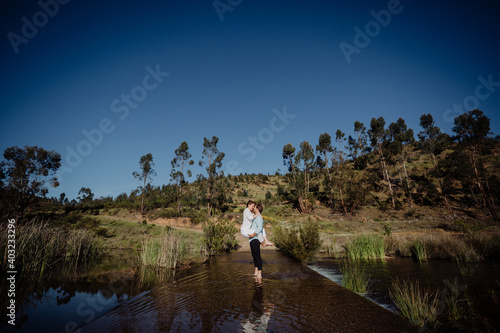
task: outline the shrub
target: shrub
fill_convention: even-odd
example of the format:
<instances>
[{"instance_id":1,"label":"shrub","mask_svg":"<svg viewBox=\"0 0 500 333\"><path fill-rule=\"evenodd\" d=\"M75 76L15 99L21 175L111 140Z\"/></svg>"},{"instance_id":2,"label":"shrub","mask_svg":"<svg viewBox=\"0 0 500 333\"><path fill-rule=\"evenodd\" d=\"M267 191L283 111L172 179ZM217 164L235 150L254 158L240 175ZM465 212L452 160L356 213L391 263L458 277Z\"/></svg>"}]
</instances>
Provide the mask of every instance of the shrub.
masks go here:
<instances>
[{"instance_id":1,"label":"shrub","mask_svg":"<svg viewBox=\"0 0 500 333\"><path fill-rule=\"evenodd\" d=\"M388 223L382 223L382 227L384 231L384 235L386 235L390 237L392 233L392 225Z\"/></svg>"},{"instance_id":2,"label":"shrub","mask_svg":"<svg viewBox=\"0 0 500 333\"><path fill-rule=\"evenodd\" d=\"M225 251L229 251L235 248L238 243L236 239L235 234L237 230L233 223L226 219L219 221L207 221L203 223L203 230L204 236L203 241L207 254L211 256L215 255L220 252Z\"/></svg>"},{"instance_id":3,"label":"shrub","mask_svg":"<svg viewBox=\"0 0 500 333\"><path fill-rule=\"evenodd\" d=\"M203 223L207 220L207 216L205 211L198 210L189 210L183 214L184 216L190 218L191 222L192 223L196 225Z\"/></svg>"},{"instance_id":4,"label":"shrub","mask_svg":"<svg viewBox=\"0 0 500 333\"><path fill-rule=\"evenodd\" d=\"M298 230L295 228L288 228L281 226L277 226L274 230L274 243L284 254L305 263L310 263L314 256L321 246L321 241L319 235L319 226L316 222L312 222L309 220L302 225Z\"/></svg>"}]
</instances>

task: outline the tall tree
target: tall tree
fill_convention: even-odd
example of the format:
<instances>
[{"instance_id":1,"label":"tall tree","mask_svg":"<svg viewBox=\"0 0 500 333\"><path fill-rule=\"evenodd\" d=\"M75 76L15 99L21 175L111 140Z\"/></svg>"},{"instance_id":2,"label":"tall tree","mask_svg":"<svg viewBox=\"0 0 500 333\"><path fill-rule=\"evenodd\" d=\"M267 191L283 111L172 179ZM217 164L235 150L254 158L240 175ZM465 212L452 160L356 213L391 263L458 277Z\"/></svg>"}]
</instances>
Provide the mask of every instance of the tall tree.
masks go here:
<instances>
[{"instance_id":1,"label":"tall tree","mask_svg":"<svg viewBox=\"0 0 500 333\"><path fill-rule=\"evenodd\" d=\"M387 184L392 205L393 209L396 207L393 189L391 183L385 158L383 148L384 143L387 137L387 130L383 127L385 127L385 121L383 117L379 117L378 119L372 118L370 126L371 127L368 131L372 147L377 150L379 157L380 165L384 180Z\"/></svg>"},{"instance_id":2,"label":"tall tree","mask_svg":"<svg viewBox=\"0 0 500 333\"><path fill-rule=\"evenodd\" d=\"M338 149L334 149L334 155L332 163L335 167L335 176L337 185L337 189L339 193L339 198L344 215L347 215L347 209L345 203L343 186L344 188L344 170L346 166L346 162L344 158L344 153L342 149L342 144L345 140L345 134L339 129L337 129L336 134L336 141L338 144Z\"/></svg>"},{"instance_id":3,"label":"tall tree","mask_svg":"<svg viewBox=\"0 0 500 333\"><path fill-rule=\"evenodd\" d=\"M499 217L496 211L495 201L491 194L491 190L489 184L486 169L484 166L482 156L490 152L487 148L488 139L488 135L491 134L490 129L490 119L484 115L482 111L476 109L458 116L454 120L454 126L452 129L456 134L455 139L460 147L464 149L464 151L468 156L474 172L475 181L482 199L483 207L489 209L493 218L498 219Z\"/></svg>"},{"instance_id":4,"label":"tall tree","mask_svg":"<svg viewBox=\"0 0 500 333\"><path fill-rule=\"evenodd\" d=\"M395 122L391 123L389 126L388 140L386 140L387 150L388 151L392 161L397 165L402 165L404 173L404 180L401 176L401 172L399 169L399 176L410 207L412 207L412 187L410 183L410 180L406 166L407 154L404 149L404 146L414 142L414 134L412 129L408 129L404 119L400 118Z\"/></svg>"},{"instance_id":5,"label":"tall tree","mask_svg":"<svg viewBox=\"0 0 500 333\"><path fill-rule=\"evenodd\" d=\"M94 196L90 188L81 187L80 191L78 193L79 197L77 198L80 202L81 203L88 203L92 201Z\"/></svg>"},{"instance_id":6,"label":"tall tree","mask_svg":"<svg viewBox=\"0 0 500 333\"><path fill-rule=\"evenodd\" d=\"M450 142L451 138L446 134L441 132L440 128L436 126L431 114L423 114L420 118L420 126L424 129L418 134L419 142L419 146L423 152L430 155L434 167L435 169L437 165L436 156L442 153L446 149ZM449 204L448 199L443 188L443 182L441 178L438 178L439 190L444 200L446 208L449 208Z\"/></svg>"},{"instance_id":7,"label":"tall tree","mask_svg":"<svg viewBox=\"0 0 500 333\"><path fill-rule=\"evenodd\" d=\"M211 215L211 208L213 197L213 192L216 181L219 175L218 171L222 166L222 161L225 155L222 151L221 153L217 147L219 138L215 136L210 140L205 137L203 145L204 149L202 153L202 160L198 161L201 167L206 166L207 176L207 197L208 201L207 206L207 215Z\"/></svg>"},{"instance_id":8,"label":"tall tree","mask_svg":"<svg viewBox=\"0 0 500 333\"><path fill-rule=\"evenodd\" d=\"M314 163L315 159L314 151L312 147L308 141L303 141L300 145L300 149L295 156L295 165L303 165L304 188L303 190L305 203L304 204L304 213L309 213L310 209L310 204L308 199L309 195L309 174L314 167Z\"/></svg>"},{"instance_id":9,"label":"tall tree","mask_svg":"<svg viewBox=\"0 0 500 333\"><path fill-rule=\"evenodd\" d=\"M148 153L140 158L139 164L140 164L140 172L133 171L133 176L138 180L143 182L143 185L139 188L142 190L141 197L141 215L145 216L144 215L144 206L145 194L150 181L151 181L153 176L156 176L156 171L153 169L154 165L152 153Z\"/></svg>"},{"instance_id":10,"label":"tall tree","mask_svg":"<svg viewBox=\"0 0 500 333\"><path fill-rule=\"evenodd\" d=\"M330 166L328 162L332 157L333 148L331 142L331 137L328 133L320 134L318 146L317 144L316 148L316 152L318 153L317 160L318 165L325 173L323 182L325 190L326 197L328 198L328 204L333 210L333 192L332 179L330 170Z\"/></svg>"},{"instance_id":11,"label":"tall tree","mask_svg":"<svg viewBox=\"0 0 500 333\"><path fill-rule=\"evenodd\" d=\"M305 187L305 183L298 173L298 168L296 164L297 157L296 152L296 148L289 143L284 145L282 155L284 165L287 166L289 174L287 174L289 181L290 192L288 198L288 200L292 201L298 208L300 212L305 212L306 208L302 198L303 188Z\"/></svg>"},{"instance_id":12,"label":"tall tree","mask_svg":"<svg viewBox=\"0 0 500 333\"><path fill-rule=\"evenodd\" d=\"M17 215L18 219L22 219L26 209L37 202L41 195L43 198L49 192L45 184L47 180L52 187L56 187L60 184L55 176L57 170L61 165L61 158L60 154L54 151L48 151L40 147L34 146L26 146L22 148L14 146L5 150L3 155L5 160L0 165L0 180L5 196L2 200L6 206L1 213L8 213Z\"/></svg>"},{"instance_id":13,"label":"tall tree","mask_svg":"<svg viewBox=\"0 0 500 333\"><path fill-rule=\"evenodd\" d=\"M191 160L192 155L189 151L189 146L184 140L180 145L175 151L175 158L171 161L172 169L170 176L171 176L171 181L175 182L178 189L178 200L177 209L179 214L181 211L181 207L182 187L185 182L185 176L184 171L185 167L190 166L194 164L194 160ZM192 176L191 170L187 168L186 172L187 178Z\"/></svg>"},{"instance_id":14,"label":"tall tree","mask_svg":"<svg viewBox=\"0 0 500 333\"><path fill-rule=\"evenodd\" d=\"M367 140L366 128L363 123L355 120L354 126L354 130L355 138L348 136L349 155L353 160L355 169L360 170L366 168L367 162L367 154L370 150Z\"/></svg>"}]
</instances>

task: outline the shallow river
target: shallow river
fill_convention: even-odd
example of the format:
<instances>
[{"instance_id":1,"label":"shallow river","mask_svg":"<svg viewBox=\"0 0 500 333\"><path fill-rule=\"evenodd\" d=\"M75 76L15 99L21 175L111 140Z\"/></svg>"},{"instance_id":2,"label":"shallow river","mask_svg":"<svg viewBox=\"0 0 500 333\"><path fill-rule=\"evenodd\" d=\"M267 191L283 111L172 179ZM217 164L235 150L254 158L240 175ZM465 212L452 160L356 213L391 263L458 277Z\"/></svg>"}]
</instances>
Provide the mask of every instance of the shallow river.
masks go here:
<instances>
[{"instance_id":1,"label":"shallow river","mask_svg":"<svg viewBox=\"0 0 500 333\"><path fill-rule=\"evenodd\" d=\"M256 331L267 332L410 332L415 330L393 313L365 298L346 290L331 280L273 250L263 250L264 271L262 284L257 283L251 274L253 270L250 252L236 252L218 257L212 262L194 266L163 282L157 283L141 292L118 280L97 291L86 293L80 287L78 292L68 293L61 289L46 292L47 301L27 309L25 322L17 331L57 332L76 331L77 326L83 332L153 332L157 331L234 332Z\"/></svg>"}]
</instances>

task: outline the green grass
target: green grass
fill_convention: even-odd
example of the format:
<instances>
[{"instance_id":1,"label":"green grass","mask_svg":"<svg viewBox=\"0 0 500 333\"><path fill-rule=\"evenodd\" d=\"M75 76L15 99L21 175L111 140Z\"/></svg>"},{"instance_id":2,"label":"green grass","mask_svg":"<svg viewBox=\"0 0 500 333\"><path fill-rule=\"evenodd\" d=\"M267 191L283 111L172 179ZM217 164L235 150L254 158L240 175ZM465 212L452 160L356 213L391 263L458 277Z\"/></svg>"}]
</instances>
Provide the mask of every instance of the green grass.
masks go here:
<instances>
[{"instance_id":1,"label":"green grass","mask_svg":"<svg viewBox=\"0 0 500 333\"><path fill-rule=\"evenodd\" d=\"M106 248L110 249L117 248L123 248L142 249L142 243L143 239L156 238L161 235L165 228L164 226L157 226L150 224L144 224L136 222L120 220L114 220L103 217L97 217L100 222L99 228L106 228L106 238L104 243Z\"/></svg>"},{"instance_id":2,"label":"green grass","mask_svg":"<svg viewBox=\"0 0 500 333\"><path fill-rule=\"evenodd\" d=\"M385 255L385 250L384 237L377 235L357 235L352 241L352 242L346 245L346 251L349 258L353 260L363 260L380 259L384 259Z\"/></svg>"}]
</instances>

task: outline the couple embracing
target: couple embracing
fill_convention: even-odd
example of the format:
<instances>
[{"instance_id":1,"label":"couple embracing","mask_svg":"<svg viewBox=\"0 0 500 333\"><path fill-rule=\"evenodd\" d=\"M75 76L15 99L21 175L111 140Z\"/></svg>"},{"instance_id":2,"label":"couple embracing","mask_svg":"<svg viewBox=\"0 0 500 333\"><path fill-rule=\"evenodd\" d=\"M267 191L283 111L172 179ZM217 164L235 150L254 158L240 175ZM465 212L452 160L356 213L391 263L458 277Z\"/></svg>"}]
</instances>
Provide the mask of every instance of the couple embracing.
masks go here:
<instances>
[{"instance_id":1,"label":"couple embracing","mask_svg":"<svg viewBox=\"0 0 500 333\"><path fill-rule=\"evenodd\" d=\"M263 219L261 214L263 210L263 206L259 203L257 204L251 200L247 202L247 207L243 213L243 222L241 226L241 233L244 237L248 237L250 242L250 246L255 268L255 272L254 274L258 280L262 280L262 261L260 253L260 246L270 246L275 245L268 241L263 225Z\"/></svg>"}]
</instances>

